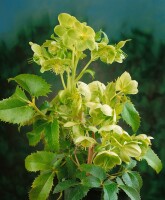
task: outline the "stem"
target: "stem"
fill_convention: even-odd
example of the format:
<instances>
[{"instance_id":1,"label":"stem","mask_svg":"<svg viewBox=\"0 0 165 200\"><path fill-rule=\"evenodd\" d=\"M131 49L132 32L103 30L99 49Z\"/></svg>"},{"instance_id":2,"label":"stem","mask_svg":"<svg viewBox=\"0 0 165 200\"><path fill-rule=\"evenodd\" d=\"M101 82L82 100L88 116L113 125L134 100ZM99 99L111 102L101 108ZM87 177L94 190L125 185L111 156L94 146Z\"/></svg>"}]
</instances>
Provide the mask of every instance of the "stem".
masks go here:
<instances>
[{"instance_id":1,"label":"stem","mask_svg":"<svg viewBox=\"0 0 165 200\"><path fill-rule=\"evenodd\" d=\"M76 82L82 77L85 71L88 67L93 61L91 58L89 61L82 70L79 74L77 78L76 77Z\"/></svg>"},{"instance_id":2,"label":"stem","mask_svg":"<svg viewBox=\"0 0 165 200\"><path fill-rule=\"evenodd\" d=\"M68 70L67 73L67 87L70 91L70 75Z\"/></svg>"},{"instance_id":3,"label":"stem","mask_svg":"<svg viewBox=\"0 0 165 200\"><path fill-rule=\"evenodd\" d=\"M74 58L75 54L75 48L73 48L72 55L72 85L74 85L74 81L76 72L76 67L74 62L75 60L75 56Z\"/></svg>"},{"instance_id":4,"label":"stem","mask_svg":"<svg viewBox=\"0 0 165 200\"><path fill-rule=\"evenodd\" d=\"M93 157L94 151L94 145L88 148L88 153L87 164L92 164ZM92 136L95 140L95 135L93 131L92 134Z\"/></svg>"},{"instance_id":5,"label":"stem","mask_svg":"<svg viewBox=\"0 0 165 200\"><path fill-rule=\"evenodd\" d=\"M60 192L60 194L57 200L61 200L62 196L62 192Z\"/></svg>"},{"instance_id":6,"label":"stem","mask_svg":"<svg viewBox=\"0 0 165 200\"><path fill-rule=\"evenodd\" d=\"M92 162L93 155L94 151L94 147L92 146L93 147L89 147L88 150L88 155L87 164L91 164Z\"/></svg>"},{"instance_id":7,"label":"stem","mask_svg":"<svg viewBox=\"0 0 165 200\"><path fill-rule=\"evenodd\" d=\"M122 93L122 91L119 92L113 96L110 100L110 101L118 95Z\"/></svg>"},{"instance_id":8,"label":"stem","mask_svg":"<svg viewBox=\"0 0 165 200\"><path fill-rule=\"evenodd\" d=\"M73 156L70 156L70 159L74 162L76 166L79 166L77 162L71 157Z\"/></svg>"},{"instance_id":9,"label":"stem","mask_svg":"<svg viewBox=\"0 0 165 200\"><path fill-rule=\"evenodd\" d=\"M63 74L60 74L62 84L64 88L65 90L66 88L66 86L64 80Z\"/></svg>"},{"instance_id":10,"label":"stem","mask_svg":"<svg viewBox=\"0 0 165 200\"><path fill-rule=\"evenodd\" d=\"M29 101L29 106L33 107L36 112L40 115L45 118L47 118L46 115L39 110L35 103L35 98L32 98L32 102Z\"/></svg>"},{"instance_id":11,"label":"stem","mask_svg":"<svg viewBox=\"0 0 165 200\"><path fill-rule=\"evenodd\" d=\"M80 166L80 164L77 157L76 152L77 148L75 148L74 154L77 165Z\"/></svg>"}]
</instances>

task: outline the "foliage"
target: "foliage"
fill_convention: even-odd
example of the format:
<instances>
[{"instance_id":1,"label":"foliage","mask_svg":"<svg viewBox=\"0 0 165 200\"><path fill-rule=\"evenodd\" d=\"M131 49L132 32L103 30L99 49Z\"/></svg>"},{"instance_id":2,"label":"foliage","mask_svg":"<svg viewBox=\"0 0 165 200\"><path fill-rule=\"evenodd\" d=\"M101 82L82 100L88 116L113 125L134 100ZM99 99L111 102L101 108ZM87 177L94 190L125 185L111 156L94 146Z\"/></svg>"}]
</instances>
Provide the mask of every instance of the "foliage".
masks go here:
<instances>
[{"instance_id":1,"label":"foliage","mask_svg":"<svg viewBox=\"0 0 165 200\"><path fill-rule=\"evenodd\" d=\"M58 182L53 192L58 193L68 189L68 199L82 199L91 188L102 188L104 193L104 199L117 199L118 191L122 190L132 199L140 199L139 193L142 183L140 175L129 167L135 160L139 161L145 159L151 167L155 169L157 173L161 170L162 166L161 162L154 152L150 149L152 137L142 134L136 134L140 124L140 117L129 96L138 92L137 87L137 82L131 78L128 72L124 72L117 80L111 82L106 85L98 81L94 81L88 84L80 81L84 74L92 72L86 69L94 61L98 59L108 64L115 62L121 63L125 59L126 55L121 49L128 40L119 42L117 45L109 45L109 40L105 33L101 31L95 33L94 30L85 23L80 23L76 18L64 13L59 15L59 21L60 25L56 26L54 30L56 35L52 35L50 40L48 40L40 46L34 43L30 43L32 49L34 53L33 60L39 65L41 65L41 72L51 71L60 76L63 88L45 107L45 101L40 109L36 104L36 98L43 96L50 92L50 87L48 83L38 76L30 74L22 74L10 79L16 81L19 85L14 93L11 97L0 102L0 116L1 120L13 123L18 123L20 126L33 125L33 130L27 134L30 145L35 146L41 141L44 147L44 151L39 151L28 156L25 161L26 168L30 171L40 171L40 175L34 180L29 196L30 199L46 199L53 186L53 179L57 176ZM118 124L123 119L132 129L134 134L128 133ZM89 60L82 70L78 73L77 69L87 55L87 50L90 55ZM68 166L72 163L76 169L76 174L70 173Z\"/></svg>"}]
</instances>

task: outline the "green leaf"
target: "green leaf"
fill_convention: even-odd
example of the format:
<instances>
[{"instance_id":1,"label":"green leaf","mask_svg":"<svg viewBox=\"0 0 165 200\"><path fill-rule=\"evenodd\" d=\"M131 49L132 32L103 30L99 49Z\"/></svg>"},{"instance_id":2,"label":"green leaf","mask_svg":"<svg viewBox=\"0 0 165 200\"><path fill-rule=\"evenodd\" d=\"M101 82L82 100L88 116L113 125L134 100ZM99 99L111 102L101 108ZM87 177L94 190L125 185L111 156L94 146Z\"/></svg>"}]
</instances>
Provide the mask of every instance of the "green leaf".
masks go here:
<instances>
[{"instance_id":1,"label":"green leaf","mask_svg":"<svg viewBox=\"0 0 165 200\"><path fill-rule=\"evenodd\" d=\"M142 184L143 186L143 181L141 175L140 176L139 172L133 171L128 171L128 173L134 176L138 181L138 185L141 190Z\"/></svg>"},{"instance_id":2,"label":"green leaf","mask_svg":"<svg viewBox=\"0 0 165 200\"><path fill-rule=\"evenodd\" d=\"M140 200L141 199L140 196L139 192L135 189L126 185L119 185L119 186L128 196L128 198L129 196L131 200Z\"/></svg>"},{"instance_id":3,"label":"green leaf","mask_svg":"<svg viewBox=\"0 0 165 200\"><path fill-rule=\"evenodd\" d=\"M78 184L80 183L74 180L66 180L62 182L59 182L54 189L53 193L58 193L63 191L69 188Z\"/></svg>"},{"instance_id":4,"label":"green leaf","mask_svg":"<svg viewBox=\"0 0 165 200\"><path fill-rule=\"evenodd\" d=\"M12 80L16 81L22 88L31 94L31 96L39 97L40 96L45 96L51 91L50 89L50 85L41 77L36 75L30 74L22 74L20 75L19 75L13 78L10 78L9 81Z\"/></svg>"},{"instance_id":5,"label":"green leaf","mask_svg":"<svg viewBox=\"0 0 165 200\"><path fill-rule=\"evenodd\" d=\"M27 137L29 141L29 145L34 146L36 146L39 142L41 138L41 136L44 131L44 129L48 123L49 122L45 121L47 122L43 121L40 120L35 123L32 131L27 133Z\"/></svg>"},{"instance_id":6,"label":"green leaf","mask_svg":"<svg viewBox=\"0 0 165 200\"><path fill-rule=\"evenodd\" d=\"M23 100L19 100L21 99L13 96L15 96L15 93L14 95L7 99L0 101L0 120L11 123L15 124L19 124L24 123L30 120L33 116L35 112L28 104L28 103Z\"/></svg>"},{"instance_id":7,"label":"green leaf","mask_svg":"<svg viewBox=\"0 0 165 200\"><path fill-rule=\"evenodd\" d=\"M87 173L88 173L96 177L102 181L106 178L106 173L104 169L98 166L97 166L90 164L82 164L80 167L81 170L86 172Z\"/></svg>"},{"instance_id":8,"label":"green leaf","mask_svg":"<svg viewBox=\"0 0 165 200\"><path fill-rule=\"evenodd\" d=\"M127 171L128 170L132 170L137 164L137 161L136 161L132 159L130 159L130 161L126 166Z\"/></svg>"},{"instance_id":9,"label":"green leaf","mask_svg":"<svg viewBox=\"0 0 165 200\"><path fill-rule=\"evenodd\" d=\"M23 90L18 86L17 85L14 95L13 93L13 97L19 98L22 102L23 101L28 102L29 101Z\"/></svg>"},{"instance_id":10,"label":"green leaf","mask_svg":"<svg viewBox=\"0 0 165 200\"><path fill-rule=\"evenodd\" d=\"M28 171L34 172L42 170L46 170L51 169L55 160L56 154L51 152L41 151L37 151L36 153L32 153L32 154L26 157L25 162L25 166Z\"/></svg>"},{"instance_id":11,"label":"green leaf","mask_svg":"<svg viewBox=\"0 0 165 200\"><path fill-rule=\"evenodd\" d=\"M124 184L121 178L117 177L116 180L117 184L120 185L124 185Z\"/></svg>"},{"instance_id":12,"label":"green leaf","mask_svg":"<svg viewBox=\"0 0 165 200\"><path fill-rule=\"evenodd\" d=\"M59 125L57 119L54 119L53 122L46 126L45 131L45 137L47 140L47 146L49 150L53 151L58 152L59 148Z\"/></svg>"},{"instance_id":13,"label":"green leaf","mask_svg":"<svg viewBox=\"0 0 165 200\"><path fill-rule=\"evenodd\" d=\"M117 195L118 191L118 187L116 183L112 182L108 184L104 184L103 186L104 196L104 200L118 200L118 196Z\"/></svg>"},{"instance_id":14,"label":"green leaf","mask_svg":"<svg viewBox=\"0 0 165 200\"><path fill-rule=\"evenodd\" d=\"M143 157L143 160L144 158L147 162L149 166L150 165L158 174L162 169L162 163L161 161L155 153L151 148L148 148L147 152L146 153Z\"/></svg>"},{"instance_id":15,"label":"green leaf","mask_svg":"<svg viewBox=\"0 0 165 200\"><path fill-rule=\"evenodd\" d=\"M81 181L82 185L92 188L96 188L100 187L101 183L99 179L96 177L92 176L89 176L85 177L83 180L82 178L82 183Z\"/></svg>"},{"instance_id":16,"label":"green leaf","mask_svg":"<svg viewBox=\"0 0 165 200\"><path fill-rule=\"evenodd\" d=\"M127 124L131 126L134 132L136 132L138 129L140 125L140 118L139 114L132 103L130 102L126 102L123 107L122 114L121 114L123 119Z\"/></svg>"},{"instance_id":17,"label":"green leaf","mask_svg":"<svg viewBox=\"0 0 165 200\"><path fill-rule=\"evenodd\" d=\"M135 172L129 171L128 173L124 173L122 176L122 178L124 182L126 185L131 187L137 190L138 191L140 191L140 189L142 185L142 180L140 175L138 175L140 174Z\"/></svg>"},{"instance_id":18,"label":"green leaf","mask_svg":"<svg viewBox=\"0 0 165 200\"><path fill-rule=\"evenodd\" d=\"M79 185L75 187L76 188L71 189L67 195L67 200L82 200L84 196L85 197L86 196L88 191L89 191L89 187L83 186L84 185Z\"/></svg>"},{"instance_id":19,"label":"green leaf","mask_svg":"<svg viewBox=\"0 0 165 200\"><path fill-rule=\"evenodd\" d=\"M50 172L46 173L45 173L38 176L34 181L32 185L32 188L29 194L29 199L32 200L45 200L47 199L52 188L53 184L54 173Z\"/></svg>"},{"instance_id":20,"label":"green leaf","mask_svg":"<svg viewBox=\"0 0 165 200\"><path fill-rule=\"evenodd\" d=\"M41 136L41 132L36 132L38 133L31 131L33 132L29 132L28 131L27 136L29 143L30 146L35 146L40 142Z\"/></svg>"}]
</instances>

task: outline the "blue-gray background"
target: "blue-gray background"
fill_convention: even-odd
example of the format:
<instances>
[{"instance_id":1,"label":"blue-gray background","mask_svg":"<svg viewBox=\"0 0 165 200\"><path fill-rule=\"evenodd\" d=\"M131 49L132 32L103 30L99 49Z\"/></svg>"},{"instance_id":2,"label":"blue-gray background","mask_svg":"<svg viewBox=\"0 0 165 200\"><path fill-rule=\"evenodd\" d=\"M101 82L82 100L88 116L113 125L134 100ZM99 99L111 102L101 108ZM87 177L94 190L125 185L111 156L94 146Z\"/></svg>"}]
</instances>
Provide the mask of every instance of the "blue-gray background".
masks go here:
<instances>
[{"instance_id":1,"label":"blue-gray background","mask_svg":"<svg viewBox=\"0 0 165 200\"><path fill-rule=\"evenodd\" d=\"M0 37L7 39L14 39L19 28L27 29L27 23L35 24L37 20L40 20L43 14L47 14L51 19L51 23L55 24L57 16L60 12L68 12L73 14L80 18L87 18L90 25L95 28L100 28L105 27L112 37L117 34L118 35L123 32L127 33L133 28L140 28L147 32L152 32L156 38L161 40L165 40L165 0L137 0L139 1L131 0L84 0L80 1L76 0L13 0L0 0Z\"/></svg>"},{"instance_id":2,"label":"blue-gray background","mask_svg":"<svg viewBox=\"0 0 165 200\"><path fill-rule=\"evenodd\" d=\"M165 164L165 155L164 151L165 137L165 108L164 104L165 100L165 8L165 0L80 0L0 0L0 67L1 71L0 80L0 99L10 96L13 90L13 85L7 83L7 78L12 77L20 73L39 73L39 68L34 65L27 65L27 59L33 55L28 44L29 41L37 42L41 43L50 36L57 21L58 14L62 12L67 12L75 16L81 21L85 21L97 31L101 28L106 32L111 41L115 41L130 38L134 39L125 48L125 52L128 53L128 59L121 65L115 65L111 67L100 66L99 62L94 65L97 73L97 78L106 82L111 78L113 73L115 77L127 69L139 83L139 94L134 98L134 102L142 117L142 122L141 131L152 135L155 139L153 143L154 149ZM1 159L0 166L1 170L0 183L0 198L3 200L9 200L28 199L27 194L34 176L26 172L24 165L24 159L30 151L34 151L34 148L28 147L28 142L24 133L18 133L16 126L0 123L1 130L0 145L0 153ZM142 191L142 200L164 200L165 192L164 182L165 172L163 171L157 176L154 171L147 167L146 163L142 162L138 167L144 179L144 185ZM48 81L52 81L52 74L45 75ZM58 80L54 89L58 90Z\"/></svg>"}]
</instances>

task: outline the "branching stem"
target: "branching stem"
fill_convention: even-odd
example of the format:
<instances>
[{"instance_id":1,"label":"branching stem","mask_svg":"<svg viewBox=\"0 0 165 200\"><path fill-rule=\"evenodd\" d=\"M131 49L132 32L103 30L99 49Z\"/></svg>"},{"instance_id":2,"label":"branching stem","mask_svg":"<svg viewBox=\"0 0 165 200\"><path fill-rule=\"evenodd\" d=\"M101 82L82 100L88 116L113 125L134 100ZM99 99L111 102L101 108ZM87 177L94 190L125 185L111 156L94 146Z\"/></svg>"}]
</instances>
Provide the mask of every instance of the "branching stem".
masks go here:
<instances>
[{"instance_id":1,"label":"branching stem","mask_svg":"<svg viewBox=\"0 0 165 200\"><path fill-rule=\"evenodd\" d=\"M32 98L32 102L29 101L29 106L33 107L36 112L40 115L45 118L47 118L45 114L39 110L35 103L35 98Z\"/></svg>"},{"instance_id":2,"label":"branching stem","mask_svg":"<svg viewBox=\"0 0 165 200\"><path fill-rule=\"evenodd\" d=\"M89 61L82 70L79 74L76 79L76 82L80 80L80 79L83 75L85 71L88 67L93 61L91 58Z\"/></svg>"}]
</instances>

